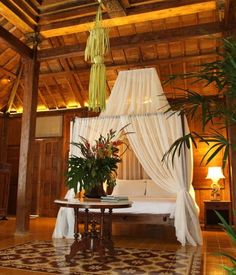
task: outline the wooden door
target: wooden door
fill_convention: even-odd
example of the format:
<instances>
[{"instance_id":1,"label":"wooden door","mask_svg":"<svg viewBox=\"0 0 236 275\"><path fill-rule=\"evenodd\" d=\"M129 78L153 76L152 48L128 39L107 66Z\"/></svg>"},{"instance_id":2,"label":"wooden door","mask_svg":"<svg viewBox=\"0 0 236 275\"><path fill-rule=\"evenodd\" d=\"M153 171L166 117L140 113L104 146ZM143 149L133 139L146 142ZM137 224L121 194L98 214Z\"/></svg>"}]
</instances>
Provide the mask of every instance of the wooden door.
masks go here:
<instances>
[{"instance_id":1,"label":"wooden door","mask_svg":"<svg viewBox=\"0 0 236 275\"><path fill-rule=\"evenodd\" d=\"M54 200L60 197L60 193L62 174L62 140L59 138L52 138L46 139L38 140L36 144L36 150L37 154L35 154L35 173L39 174L34 176L38 181L38 185L35 185L35 192L39 195L31 197L36 201L32 205L34 209L37 209L37 213L41 216L46 216L51 217L56 216L58 209L54 202Z\"/></svg>"}]
</instances>

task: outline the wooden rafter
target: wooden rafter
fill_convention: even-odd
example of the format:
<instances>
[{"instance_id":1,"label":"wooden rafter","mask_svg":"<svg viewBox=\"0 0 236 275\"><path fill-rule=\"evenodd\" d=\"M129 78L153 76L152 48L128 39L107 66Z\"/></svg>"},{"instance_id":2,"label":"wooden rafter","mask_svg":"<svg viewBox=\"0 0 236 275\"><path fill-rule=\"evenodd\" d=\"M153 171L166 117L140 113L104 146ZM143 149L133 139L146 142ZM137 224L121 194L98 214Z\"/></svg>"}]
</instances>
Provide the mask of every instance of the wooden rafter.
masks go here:
<instances>
[{"instance_id":1,"label":"wooden rafter","mask_svg":"<svg viewBox=\"0 0 236 275\"><path fill-rule=\"evenodd\" d=\"M8 101L6 109L6 113L9 113L11 110L12 105L14 101L15 96L17 92L17 90L19 86L20 81L23 71L23 64L21 64L19 70L18 74L11 91L10 97Z\"/></svg>"},{"instance_id":2,"label":"wooden rafter","mask_svg":"<svg viewBox=\"0 0 236 275\"><path fill-rule=\"evenodd\" d=\"M36 25L38 20L38 12L34 10L23 1L13 0L15 5L20 12L28 19L31 24Z\"/></svg>"},{"instance_id":3,"label":"wooden rafter","mask_svg":"<svg viewBox=\"0 0 236 275\"><path fill-rule=\"evenodd\" d=\"M172 17L192 14L202 12L214 10L216 9L216 5L215 1L204 1L201 3L199 3L182 6L153 11L144 13L140 17L140 14L130 15L129 16L106 19L103 20L103 27L112 27L125 25L151 21L158 19L162 19ZM81 21L77 19L76 20L68 20L61 22L57 22L52 24L48 24L40 28L40 34L46 38L81 32L90 30L93 26L94 22L81 23Z\"/></svg>"},{"instance_id":4,"label":"wooden rafter","mask_svg":"<svg viewBox=\"0 0 236 275\"><path fill-rule=\"evenodd\" d=\"M58 109L58 105L53 95L52 94L52 93L49 86L45 83L43 84L46 89L46 90L51 98L54 104L55 107L56 105L56 109Z\"/></svg>"},{"instance_id":5,"label":"wooden rafter","mask_svg":"<svg viewBox=\"0 0 236 275\"><path fill-rule=\"evenodd\" d=\"M218 55L217 54L216 52L209 52L211 53L193 55L185 56L174 57L162 58L163 59L157 58L155 59L135 62L116 65L106 65L107 70L111 69L112 70L126 69L138 67L155 66L161 64L168 64L172 62L175 63L181 62L179 63L186 62L198 62L196 61L207 59L214 58ZM88 73L90 69L88 68L83 69L79 68L81 69L66 70L68 71L52 72L44 73L40 74L40 80L50 77L54 77L55 78L59 76L63 76L67 77L71 74L78 73L78 74L83 73Z\"/></svg>"},{"instance_id":6,"label":"wooden rafter","mask_svg":"<svg viewBox=\"0 0 236 275\"><path fill-rule=\"evenodd\" d=\"M21 55L21 56L29 58L32 58L33 54L32 50L17 38L9 32L4 28L1 25L0 28L0 39L4 40L5 43L15 51Z\"/></svg>"},{"instance_id":7,"label":"wooden rafter","mask_svg":"<svg viewBox=\"0 0 236 275\"><path fill-rule=\"evenodd\" d=\"M3 67L0 67L0 72L2 72L2 73L7 75L8 76L9 76L14 79L17 77L15 74Z\"/></svg>"},{"instance_id":8,"label":"wooden rafter","mask_svg":"<svg viewBox=\"0 0 236 275\"><path fill-rule=\"evenodd\" d=\"M3 16L10 22L24 32L33 32L35 27L35 26L24 13L23 13L13 4L10 1L6 0L1 0L0 5L0 14Z\"/></svg>"},{"instance_id":9,"label":"wooden rafter","mask_svg":"<svg viewBox=\"0 0 236 275\"><path fill-rule=\"evenodd\" d=\"M151 44L176 41L176 40L181 41L195 37L203 37L216 34L220 34L223 29L221 23L208 23L194 26L190 26L174 29L164 30L142 34L133 35L129 36L119 37L119 39L115 38L111 38L110 41L111 49L115 50L119 49L123 49L133 47L143 46L149 44ZM86 45L85 43L83 44L73 45L60 47L56 48L42 50L38 52L38 57L40 61L64 57L83 56Z\"/></svg>"},{"instance_id":10,"label":"wooden rafter","mask_svg":"<svg viewBox=\"0 0 236 275\"><path fill-rule=\"evenodd\" d=\"M50 23L57 21L64 21L66 18L67 20L70 19L77 18L89 16L95 16L97 9L98 6L95 2L95 6L94 4L92 5L83 7L79 6L71 10L72 9L66 10L59 10L52 13L44 14L46 13L41 14L40 17L39 24L42 25Z\"/></svg>"}]
</instances>

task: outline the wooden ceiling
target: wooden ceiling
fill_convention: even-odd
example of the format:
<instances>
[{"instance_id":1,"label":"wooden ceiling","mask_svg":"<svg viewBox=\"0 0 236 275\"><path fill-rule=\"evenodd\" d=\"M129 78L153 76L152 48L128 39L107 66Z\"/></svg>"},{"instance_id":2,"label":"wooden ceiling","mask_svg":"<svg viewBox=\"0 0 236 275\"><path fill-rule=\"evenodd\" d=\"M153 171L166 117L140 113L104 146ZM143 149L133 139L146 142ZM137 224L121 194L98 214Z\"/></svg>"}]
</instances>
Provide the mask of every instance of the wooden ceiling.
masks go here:
<instances>
[{"instance_id":1,"label":"wooden ceiling","mask_svg":"<svg viewBox=\"0 0 236 275\"><path fill-rule=\"evenodd\" d=\"M38 40L38 59L40 63L40 71L38 105L38 111L55 110L64 110L70 108L78 108L87 106L90 63L84 61L84 52L87 38L92 27L99 1L93 0L1 0L0 5L0 113L20 113L23 109L22 105L24 89L24 58L32 58L32 42ZM196 0L103 0L103 23L110 31L111 50L104 60L107 67L107 90L109 95L120 70L125 70L148 67L155 67L162 82L171 74L187 72L198 69L197 65L216 59L216 51L220 44L220 37L232 34L236 29L235 0L220 0L214 1ZM168 98L174 99L183 92L175 87L200 89L203 94L215 94L214 87L204 87L204 84L194 87L190 81L177 81L164 87L165 92Z\"/></svg>"}]
</instances>

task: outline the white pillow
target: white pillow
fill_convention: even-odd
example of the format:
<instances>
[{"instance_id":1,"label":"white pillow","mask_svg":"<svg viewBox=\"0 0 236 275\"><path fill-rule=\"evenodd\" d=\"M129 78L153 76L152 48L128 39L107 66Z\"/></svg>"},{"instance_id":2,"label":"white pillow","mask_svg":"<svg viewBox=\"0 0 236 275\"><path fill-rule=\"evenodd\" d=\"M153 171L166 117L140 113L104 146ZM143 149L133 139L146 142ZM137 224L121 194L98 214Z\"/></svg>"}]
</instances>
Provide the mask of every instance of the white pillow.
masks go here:
<instances>
[{"instance_id":1,"label":"white pillow","mask_svg":"<svg viewBox=\"0 0 236 275\"><path fill-rule=\"evenodd\" d=\"M146 192L146 196L149 197L154 197L167 198L171 198L176 197L176 195L175 193L171 193L163 189L153 181L151 180L145 180L147 181Z\"/></svg>"},{"instance_id":2,"label":"white pillow","mask_svg":"<svg viewBox=\"0 0 236 275\"><path fill-rule=\"evenodd\" d=\"M146 187L146 180L124 180L116 179L116 185L114 188L112 195L118 196L130 196L134 197L139 196L143 196L145 195Z\"/></svg>"}]
</instances>

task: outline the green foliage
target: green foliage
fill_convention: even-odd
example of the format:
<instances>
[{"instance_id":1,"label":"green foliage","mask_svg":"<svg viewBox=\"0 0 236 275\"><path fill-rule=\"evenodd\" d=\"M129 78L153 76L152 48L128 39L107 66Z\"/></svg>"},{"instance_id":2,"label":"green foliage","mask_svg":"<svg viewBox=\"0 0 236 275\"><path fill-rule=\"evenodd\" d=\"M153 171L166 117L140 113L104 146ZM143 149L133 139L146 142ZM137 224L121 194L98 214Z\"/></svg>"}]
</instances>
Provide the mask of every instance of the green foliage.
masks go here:
<instances>
[{"instance_id":1,"label":"green foliage","mask_svg":"<svg viewBox=\"0 0 236 275\"><path fill-rule=\"evenodd\" d=\"M236 244L236 232L232 226L228 224L226 220L224 218L219 212L215 211L216 215L217 215L221 222L219 224L224 230L233 242ZM227 253L221 252L217 253L216 254L216 255L223 256L227 258L231 261L232 265L231 267L224 265L221 266L229 273L227 274L231 275L236 274L236 258L232 256ZM234 214L236 214L235 212Z\"/></svg>"},{"instance_id":2,"label":"green foliage","mask_svg":"<svg viewBox=\"0 0 236 275\"><path fill-rule=\"evenodd\" d=\"M119 146L123 144L127 146L125 142L122 139L122 134L119 140L114 140L117 132L111 129L106 136L101 136L96 140L92 146L85 137L80 137L81 141L79 142L73 142L72 145L77 147L80 151L82 156L77 156L73 155L69 157L68 164L68 170L66 173L66 184L70 190L70 188L74 188L76 194L77 192L77 186L80 182L80 192L83 188L86 191L90 191L93 187L97 186L106 181L108 185L115 185L114 180L114 176L118 167L118 163L121 162L121 154L119 154ZM121 132L126 126L119 131Z\"/></svg>"},{"instance_id":3,"label":"green foliage","mask_svg":"<svg viewBox=\"0 0 236 275\"><path fill-rule=\"evenodd\" d=\"M203 142L209 145L209 149L203 157L202 162L204 161L206 165L219 154L223 151L222 167L224 167L230 150L236 150L236 145L229 143L228 139L223 136L219 131L230 126L236 125L236 106L234 103L236 96L236 41L231 38L227 38L222 40L222 46L219 50L218 54L219 58L215 61L207 63L201 65L198 72L194 72L180 75L172 75L167 82L172 81L177 78L186 79L192 79L192 83L203 82L206 86L214 84L218 92L216 96L204 96L194 91L187 89L180 89L185 91L186 97L175 99L171 105L171 108L167 112L171 110L180 114L180 115L185 114L189 119L193 119L201 114L200 120L202 128L201 134L191 133L180 138L174 142L163 158L168 158L169 155L172 155L172 162L174 157L185 144L189 149L189 143L191 139L196 147L194 139L199 138ZM205 133L205 130L207 125L215 129Z\"/></svg>"}]
</instances>

